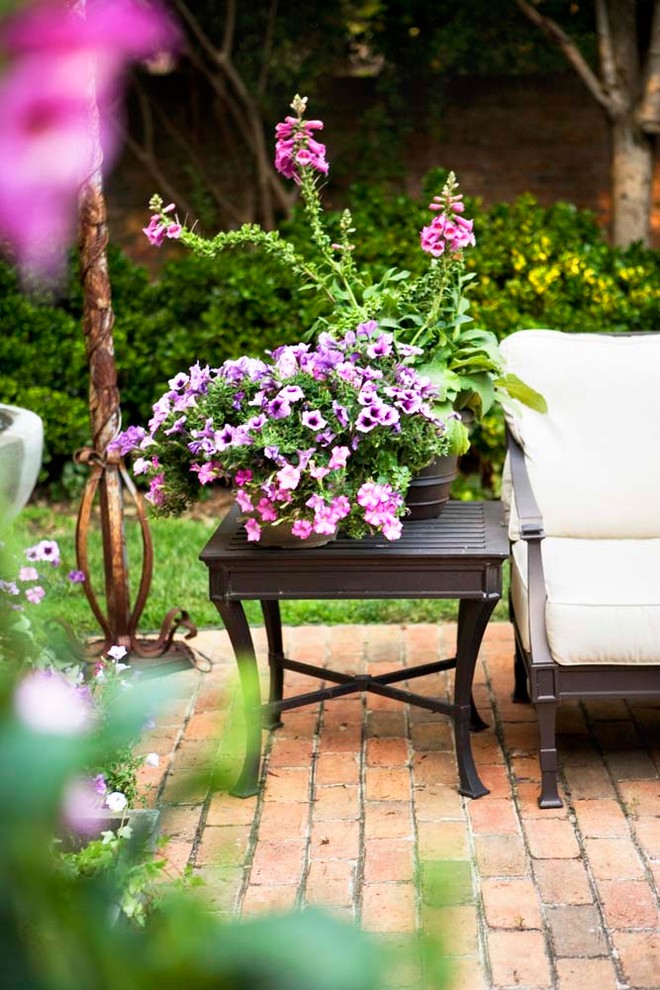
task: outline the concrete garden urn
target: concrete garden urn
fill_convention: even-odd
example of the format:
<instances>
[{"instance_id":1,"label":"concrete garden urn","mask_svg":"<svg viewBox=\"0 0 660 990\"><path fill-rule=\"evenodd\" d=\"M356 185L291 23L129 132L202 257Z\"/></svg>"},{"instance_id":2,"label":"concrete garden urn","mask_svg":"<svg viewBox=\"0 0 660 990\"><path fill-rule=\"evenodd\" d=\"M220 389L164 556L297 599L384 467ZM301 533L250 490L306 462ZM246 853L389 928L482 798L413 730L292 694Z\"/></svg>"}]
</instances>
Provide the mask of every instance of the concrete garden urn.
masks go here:
<instances>
[{"instance_id":1,"label":"concrete garden urn","mask_svg":"<svg viewBox=\"0 0 660 990\"><path fill-rule=\"evenodd\" d=\"M15 406L0 404L0 515L6 520L15 517L27 502L33 490L41 465L43 442L43 426L41 418L31 411Z\"/></svg>"}]
</instances>

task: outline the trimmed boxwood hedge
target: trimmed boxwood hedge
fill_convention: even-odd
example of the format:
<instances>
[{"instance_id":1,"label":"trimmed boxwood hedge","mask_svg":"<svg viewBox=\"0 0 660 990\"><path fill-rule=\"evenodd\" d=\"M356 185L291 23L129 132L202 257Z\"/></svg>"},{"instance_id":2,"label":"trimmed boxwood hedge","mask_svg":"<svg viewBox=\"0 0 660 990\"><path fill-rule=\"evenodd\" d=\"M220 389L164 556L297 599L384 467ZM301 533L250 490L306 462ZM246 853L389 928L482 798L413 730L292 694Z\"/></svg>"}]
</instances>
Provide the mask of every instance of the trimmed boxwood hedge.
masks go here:
<instances>
[{"instance_id":1,"label":"trimmed boxwood hedge","mask_svg":"<svg viewBox=\"0 0 660 990\"><path fill-rule=\"evenodd\" d=\"M294 277L253 249L228 253L213 261L186 256L165 265L156 280L150 280L146 270L115 249L109 253L115 318L115 344L124 423L146 422L153 400L176 371L198 360L216 365L227 358L299 340L313 321L313 296L298 292ZM528 193L513 201L484 210L477 201L467 201L468 215L474 215L477 247L469 252L468 265L480 276L471 296L475 324L493 330L500 338L522 327L548 327L571 331L657 330L660 316L660 253L637 245L622 251L608 246L592 215L563 202L545 209ZM11 268L0 263L0 401L24 405L44 416L46 435L45 478L52 482L71 477L70 454L88 440L86 363L81 328L81 293L73 257L69 283L58 300L23 295ZM360 263L380 271L395 265L419 272L428 263L419 248L418 231L428 219L427 198L441 187L444 173L437 169L427 177L423 200L362 185L352 187L349 198L357 230L356 249ZM502 430L498 415L490 415L475 436L472 462L487 484L502 460ZM297 213L282 225L282 233L302 245L308 239L303 216ZM329 214L330 223L336 223L340 214Z\"/></svg>"}]
</instances>

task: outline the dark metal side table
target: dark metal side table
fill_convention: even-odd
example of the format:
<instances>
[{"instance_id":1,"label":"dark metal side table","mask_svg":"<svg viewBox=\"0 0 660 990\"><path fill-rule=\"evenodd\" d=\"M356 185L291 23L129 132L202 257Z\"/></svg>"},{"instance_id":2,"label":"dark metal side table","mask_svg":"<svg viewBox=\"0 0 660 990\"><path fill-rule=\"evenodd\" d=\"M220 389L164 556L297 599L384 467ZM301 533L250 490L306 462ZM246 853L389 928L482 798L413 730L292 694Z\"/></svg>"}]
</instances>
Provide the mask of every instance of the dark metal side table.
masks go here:
<instances>
[{"instance_id":1,"label":"dark metal side table","mask_svg":"<svg viewBox=\"0 0 660 990\"><path fill-rule=\"evenodd\" d=\"M360 540L341 538L319 549L267 549L248 542L235 507L224 520L199 556L209 569L210 595L224 622L237 659L247 723L245 760L233 794L244 797L257 793L261 755L261 730L281 725L280 712L354 692L369 691L450 716L454 723L460 793L476 798L488 793L477 774L471 748L470 731L485 728L472 701L473 674L484 630L502 591L501 568L510 551L500 502L449 502L438 519L404 523L402 538L392 543L377 535ZM288 659L283 650L279 601L291 599L395 599L401 598L460 599L456 656L380 675L349 674ZM270 685L269 702L262 706L254 646L242 602L255 599L261 603L267 636ZM418 695L392 686L397 682L456 668L453 703ZM300 671L333 685L283 700L284 670Z\"/></svg>"}]
</instances>

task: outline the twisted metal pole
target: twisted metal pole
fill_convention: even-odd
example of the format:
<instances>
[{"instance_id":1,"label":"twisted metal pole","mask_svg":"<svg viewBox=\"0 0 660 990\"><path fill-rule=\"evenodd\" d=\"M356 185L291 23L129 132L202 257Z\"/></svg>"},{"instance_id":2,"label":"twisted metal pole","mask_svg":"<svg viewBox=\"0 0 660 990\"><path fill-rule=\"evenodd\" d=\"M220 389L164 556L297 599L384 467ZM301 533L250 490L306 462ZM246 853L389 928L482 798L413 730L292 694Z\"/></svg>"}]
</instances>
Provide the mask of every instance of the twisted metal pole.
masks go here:
<instances>
[{"instance_id":1,"label":"twisted metal pole","mask_svg":"<svg viewBox=\"0 0 660 990\"><path fill-rule=\"evenodd\" d=\"M90 472L79 510L76 531L76 554L78 566L85 574L84 588L90 606L102 630L103 639L87 648L92 655L98 655L114 645L124 646L133 657L148 658L178 665L193 663L193 654L186 644L173 638L178 627L187 628L186 640L197 633L186 611L175 608L167 613L157 639L145 640L138 637L137 626L149 593L153 569L153 550L150 532L141 496L135 489L119 454L107 448L120 431L121 417L113 334L114 321L107 253L108 238L107 210L103 189L99 115L92 76L90 80L90 122L95 150L94 169L81 194L79 213L80 274L83 293L83 329L89 373L89 405L93 446L76 453L76 460L89 466ZM141 578L135 604L131 607L124 521L124 492L129 494L136 506L142 537L143 557ZM92 586L87 549L94 501L98 493L99 499L105 586L105 612ZM79 0L74 9L84 16L84 0Z\"/></svg>"}]
</instances>

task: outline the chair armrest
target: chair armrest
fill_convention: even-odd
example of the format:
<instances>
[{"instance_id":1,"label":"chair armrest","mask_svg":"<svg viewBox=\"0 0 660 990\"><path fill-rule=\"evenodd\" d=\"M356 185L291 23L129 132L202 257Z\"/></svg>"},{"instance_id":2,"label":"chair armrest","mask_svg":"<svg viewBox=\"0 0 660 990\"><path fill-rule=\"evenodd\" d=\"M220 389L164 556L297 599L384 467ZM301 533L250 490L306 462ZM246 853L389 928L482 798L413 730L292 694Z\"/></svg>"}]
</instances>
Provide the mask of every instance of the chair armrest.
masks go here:
<instances>
[{"instance_id":1,"label":"chair armrest","mask_svg":"<svg viewBox=\"0 0 660 990\"><path fill-rule=\"evenodd\" d=\"M542 542L545 536L543 518L532 489L524 458L523 450L507 427L506 433L513 492L518 518L518 525L521 537L527 544L528 625L530 648L530 662L534 668L555 667L547 637L545 618L546 593L542 549ZM530 685L534 702L542 700L549 687L545 681L543 687L535 679Z\"/></svg>"},{"instance_id":2,"label":"chair armrest","mask_svg":"<svg viewBox=\"0 0 660 990\"><path fill-rule=\"evenodd\" d=\"M524 458L524 452L507 426L506 433L513 492L521 537L525 540L544 539L544 529L543 518L532 489Z\"/></svg>"}]
</instances>

